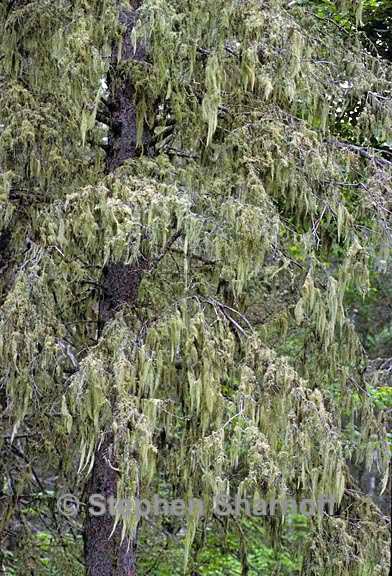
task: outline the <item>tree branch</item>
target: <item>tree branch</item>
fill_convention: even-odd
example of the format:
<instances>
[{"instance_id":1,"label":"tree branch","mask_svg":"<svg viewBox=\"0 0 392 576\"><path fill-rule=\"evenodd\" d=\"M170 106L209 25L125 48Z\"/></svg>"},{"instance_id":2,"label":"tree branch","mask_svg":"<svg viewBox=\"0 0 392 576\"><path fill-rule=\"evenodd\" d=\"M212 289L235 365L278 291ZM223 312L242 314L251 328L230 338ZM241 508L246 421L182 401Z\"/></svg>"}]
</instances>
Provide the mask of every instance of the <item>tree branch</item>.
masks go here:
<instances>
[{"instance_id":1,"label":"tree branch","mask_svg":"<svg viewBox=\"0 0 392 576\"><path fill-rule=\"evenodd\" d=\"M376 164L380 166L387 166L392 167L392 162L384 158L380 158L379 156L375 156L370 152L379 152L379 149L375 148L376 147L354 145L354 144L343 142L333 139L329 139L326 143L331 144L340 149L348 150L362 157L372 161Z\"/></svg>"}]
</instances>

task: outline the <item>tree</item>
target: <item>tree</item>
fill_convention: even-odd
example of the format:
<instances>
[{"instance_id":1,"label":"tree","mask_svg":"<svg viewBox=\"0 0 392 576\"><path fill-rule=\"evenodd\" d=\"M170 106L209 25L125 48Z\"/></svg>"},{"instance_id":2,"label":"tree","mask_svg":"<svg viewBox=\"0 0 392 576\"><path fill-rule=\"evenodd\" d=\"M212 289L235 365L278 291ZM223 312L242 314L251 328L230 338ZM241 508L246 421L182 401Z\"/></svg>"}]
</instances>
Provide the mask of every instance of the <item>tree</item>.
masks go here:
<instances>
[{"instance_id":1,"label":"tree","mask_svg":"<svg viewBox=\"0 0 392 576\"><path fill-rule=\"evenodd\" d=\"M2 174L1 213L0 351L3 364L2 379L3 524L6 530L17 524L23 542L30 527L19 520L36 497L68 490L88 502L93 494L128 499L143 497L203 498L207 518L189 512L183 545L185 566L190 572L197 568L191 545L208 524L220 521L213 516L212 501L219 494L269 498L334 496L339 505L337 515L322 513L311 521L302 574L387 574L387 522L378 509L357 489L346 464L352 458L387 468L386 413L375 408L362 380L367 361L345 306L348 289L365 296L370 272L381 267L390 259L391 161L370 145L372 136L387 142L392 126L391 66L363 48L361 41L299 6L284 2L204 0L200 2L148 0L141 2L21 0L1 3L0 165ZM134 575L137 536L144 526L135 510L125 515L117 508L115 515L93 516L87 512L84 527L86 571L89 576ZM360 97L367 101L355 124L356 142L343 140L335 118ZM47 507L50 528L62 544L73 526L58 519L52 498ZM266 517L264 525L278 540L282 523ZM241 538L242 573L249 573L246 540ZM227 518L226 530L241 529L236 518Z\"/></svg>"},{"instance_id":2,"label":"tree","mask_svg":"<svg viewBox=\"0 0 392 576\"><path fill-rule=\"evenodd\" d=\"M362 2L348 2L342 1L333 3L329 0L302 0L300 5L305 6L309 5L316 10L317 14L322 17L334 19L336 23L349 30L362 33L365 46L369 49L377 52L385 59L391 60L392 54L391 48L392 44L391 27L392 9L390 3L386 0L362 0Z\"/></svg>"}]
</instances>

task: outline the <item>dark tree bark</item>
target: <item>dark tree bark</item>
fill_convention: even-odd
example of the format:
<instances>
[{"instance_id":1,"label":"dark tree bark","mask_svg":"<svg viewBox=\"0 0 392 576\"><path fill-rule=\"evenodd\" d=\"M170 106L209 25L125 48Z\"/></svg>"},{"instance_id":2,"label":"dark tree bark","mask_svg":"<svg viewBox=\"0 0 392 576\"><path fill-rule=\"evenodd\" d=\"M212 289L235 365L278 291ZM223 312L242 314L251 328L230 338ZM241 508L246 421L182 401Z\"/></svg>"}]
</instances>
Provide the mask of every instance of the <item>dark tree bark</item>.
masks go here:
<instances>
[{"instance_id":1,"label":"dark tree bark","mask_svg":"<svg viewBox=\"0 0 392 576\"><path fill-rule=\"evenodd\" d=\"M137 142L135 91L131 76L120 69L125 62L133 61L144 62L146 55L146 47L139 44L134 52L131 37L137 18L137 11L141 4L141 0L130 2L128 7L121 7L119 15L119 20L124 29L120 57L118 45L114 45L112 50L111 67L108 77L109 99L107 108L110 112L106 168L108 173L113 172L127 160L149 152L150 132L145 125L140 147ZM88 576L134 576L136 572L135 553L137 540L127 537L121 542L121 525L112 533L114 519L107 510L104 516L93 516L87 512L84 532L85 562ZM116 311L124 305L135 306L140 282L147 263L141 259L129 266L119 262L109 262L103 271L102 290L99 307L100 315L100 334L105 324L113 318ZM112 434L108 431L104 441L95 453L95 459L87 491L87 497L97 493L105 498L116 497L119 476L116 470Z\"/></svg>"},{"instance_id":2,"label":"dark tree bark","mask_svg":"<svg viewBox=\"0 0 392 576\"><path fill-rule=\"evenodd\" d=\"M133 263L128 265L110 261L103 271L101 285L101 295L99 307L99 324L98 331L100 335L105 324L111 320L119 309L125 305L132 306L136 303L139 286L144 272L148 266L148 261L144 259L140 259Z\"/></svg>"},{"instance_id":3,"label":"dark tree bark","mask_svg":"<svg viewBox=\"0 0 392 576\"><path fill-rule=\"evenodd\" d=\"M84 537L85 547L85 559L88 576L132 576L136 575L135 554L136 541L126 537L121 543L121 526L117 527L112 536L109 538L113 528L113 517L107 509L104 515L95 516L87 512ZM118 474L115 470L115 463L111 461L112 438L109 434L95 454L95 461L88 486L88 492L90 496L96 494L107 499L111 497L116 497L117 491Z\"/></svg>"},{"instance_id":4,"label":"dark tree bark","mask_svg":"<svg viewBox=\"0 0 392 576\"><path fill-rule=\"evenodd\" d=\"M112 47L111 68L108 76L109 98L108 106L111 113L111 128L108 140L107 167L108 173L112 172L127 160L143 153L147 153L151 138L149 130L145 127L142 140L142 146L137 145L137 131L135 97L135 88L130 75L124 75L120 68L123 63L132 61L143 63L146 59L146 48L142 43L138 43L134 52L131 35L136 23L138 8L142 5L142 0L135 0L130 2L130 9L120 9L119 21L125 31L123 37L121 48L116 44Z\"/></svg>"}]
</instances>

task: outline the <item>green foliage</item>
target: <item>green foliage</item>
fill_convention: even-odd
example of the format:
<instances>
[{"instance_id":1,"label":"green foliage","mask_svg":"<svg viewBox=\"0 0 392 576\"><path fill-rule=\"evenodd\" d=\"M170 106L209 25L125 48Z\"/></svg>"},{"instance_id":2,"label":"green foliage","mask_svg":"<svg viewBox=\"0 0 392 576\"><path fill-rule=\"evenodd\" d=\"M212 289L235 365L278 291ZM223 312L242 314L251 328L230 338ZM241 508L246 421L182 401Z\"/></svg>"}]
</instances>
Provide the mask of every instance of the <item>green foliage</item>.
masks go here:
<instances>
[{"instance_id":1,"label":"green foliage","mask_svg":"<svg viewBox=\"0 0 392 576\"><path fill-rule=\"evenodd\" d=\"M227 533L222 525L213 526L208 525L204 526L198 531L191 560L191 570L199 575L219 576L229 574L242 576L245 565L250 576L255 576L261 573L269 575L292 576L300 574L302 559L302 548L309 529L306 517L299 515L289 515L282 526L281 542L279 546L271 540L268 531L262 528L259 523L249 518L239 523L233 531ZM154 549L154 531L150 528L146 535L146 539L141 540L139 553L141 561L141 569L155 576L163 576L171 574L182 575L181 564L181 548L178 544L182 541L181 530L165 537L165 543L160 545L165 549L164 557ZM246 546L246 562L242 555Z\"/></svg>"},{"instance_id":2,"label":"green foliage","mask_svg":"<svg viewBox=\"0 0 392 576\"><path fill-rule=\"evenodd\" d=\"M85 574L84 567L80 559L74 556L81 554L81 543L75 544L72 537L65 536L61 541L50 532L42 530L34 533L25 538L19 535L18 547L13 551L5 551L3 561L6 567L6 576L17 576L31 572L39 576L61 576L66 573L70 576L82 576Z\"/></svg>"},{"instance_id":3,"label":"green foliage","mask_svg":"<svg viewBox=\"0 0 392 576\"><path fill-rule=\"evenodd\" d=\"M371 388L369 392L370 392L372 398L378 408L383 409L392 409L392 389L386 386L382 386L378 388Z\"/></svg>"}]
</instances>

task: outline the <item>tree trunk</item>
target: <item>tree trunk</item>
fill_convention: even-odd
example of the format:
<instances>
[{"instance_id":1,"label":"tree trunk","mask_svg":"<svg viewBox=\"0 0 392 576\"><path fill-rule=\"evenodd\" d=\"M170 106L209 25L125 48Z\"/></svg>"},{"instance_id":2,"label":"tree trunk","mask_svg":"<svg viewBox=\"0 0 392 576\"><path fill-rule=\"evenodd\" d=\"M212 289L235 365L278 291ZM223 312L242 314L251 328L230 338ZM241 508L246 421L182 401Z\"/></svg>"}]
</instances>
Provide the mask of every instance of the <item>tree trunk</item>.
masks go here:
<instances>
[{"instance_id":1,"label":"tree trunk","mask_svg":"<svg viewBox=\"0 0 392 576\"><path fill-rule=\"evenodd\" d=\"M112 172L127 160L136 156L143 152L147 153L150 139L150 131L145 127L142 139L142 147L137 145L137 125L135 99L135 90L131 77L118 72L118 65L128 61L142 62L146 61L146 48L142 43L138 42L135 52L132 41L132 30L134 29L137 17L137 11L143 0L135 0L130 2L131 7L127 9L121 8L118 20L124 29L121 47L117 44L113 45L111 60L111 68L108 76L109 100L108 104L111 122L108 141L107 166L108 173Z\"/></svg>"},{"instance_id":2,"label":"tree trunk","mask_svg":"<svg viewBox=\"0 0 392 576\"><path fill-rule=\"evenodd\" d=\"M109 174L128 160L143 153L148 153L150 134L148 128L144 127L142 138L142 146L138 146L135 97L135 90L130 75L124 76L118 66L129 60L143 62L145 58L145 46L138 44L135 52L132 45L132 33L137 17L137 10L141 4L141 0L137 0L120 9L119 19L124 31L121 46L115 44L112 49L111 66L108 76L109 99L107 107L109 112L109 129L106 167ZM94 516L87 512L84 531L85 561L88 576L134 576L136 572L135 553L137 540L127 537L121 542L121 525L112 533L114 519L108 510L104 515ZM117 309L123 304L135 304L143 267L139 262L133 265L124 265L120 263L109 262L102 274L104 288L100 303L100 322L101 326L112 319ZM95 493L107 499L111 497L116 498L119 476L115 464L108 456L112 451L114 437L108 432L104 441L96 451L94 464L88 485L87 498Z\"/></svg>"},{"instance_id":3,"label":"tree trunk","mask_svg":"<svg viewBox=\"0 0 392 576\"><path fill-rule=\"evenodd\" d=\"M105 514L96 516L86 513L86 518L84 538L85 550L85 560L88 576L132 576L136 575L135 556L136 541L126 537L121 543L121 526L118 526L111 537L113 526L113 517L107 508ZM115 466L113 462L109 464L110 459L109 455L112 444L112 437L108 436L96 452L94 465L88 486L88 496L99 495L107 500L111 497L116 498L117 492L118 472L114 471Z\"/></svg>"}]
</instances>

